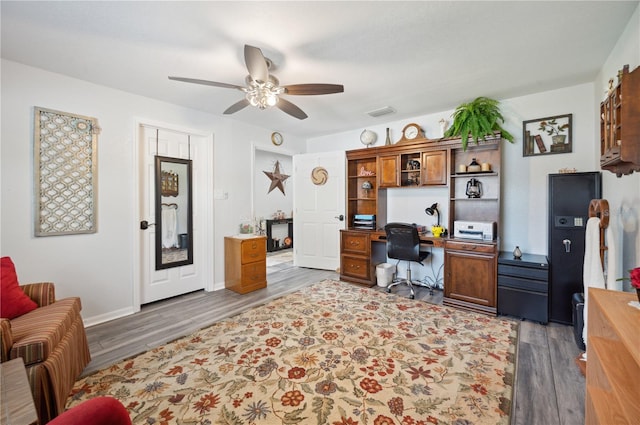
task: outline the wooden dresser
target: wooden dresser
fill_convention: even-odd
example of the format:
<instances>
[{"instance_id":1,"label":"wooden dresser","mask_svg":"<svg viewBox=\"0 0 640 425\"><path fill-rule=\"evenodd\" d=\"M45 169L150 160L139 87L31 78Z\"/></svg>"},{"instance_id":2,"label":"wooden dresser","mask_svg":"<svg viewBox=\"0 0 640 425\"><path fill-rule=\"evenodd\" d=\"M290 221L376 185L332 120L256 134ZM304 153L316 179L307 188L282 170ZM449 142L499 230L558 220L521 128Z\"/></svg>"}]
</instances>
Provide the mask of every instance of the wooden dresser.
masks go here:
<instances>
[{"instance_id":1,"label":"wooden dresser","mask_svg":"<svg viewBox=\"0 0 640 425\"><path fill-rule=\"evenodd\" d=\"M266 276L266 236L253 236L251 237L225 237L225 288L243 294L266 287L267 283Z\"/></svg>"},{"instance_id":2,"label":"wooden dresser","mask_svg":"<svg viewBox=\"0 0 640 425\"><path fill-rule=\"evenodd\" d=\"M640 333L637 329L640 325L640 310L628 305L629 301L637 300L637 294L591 288L588 297L588 314L587 369L585 415L585 424L638 424L640 419L640 403L637 398L640 393Z\"/></svg>"}]
</instances>

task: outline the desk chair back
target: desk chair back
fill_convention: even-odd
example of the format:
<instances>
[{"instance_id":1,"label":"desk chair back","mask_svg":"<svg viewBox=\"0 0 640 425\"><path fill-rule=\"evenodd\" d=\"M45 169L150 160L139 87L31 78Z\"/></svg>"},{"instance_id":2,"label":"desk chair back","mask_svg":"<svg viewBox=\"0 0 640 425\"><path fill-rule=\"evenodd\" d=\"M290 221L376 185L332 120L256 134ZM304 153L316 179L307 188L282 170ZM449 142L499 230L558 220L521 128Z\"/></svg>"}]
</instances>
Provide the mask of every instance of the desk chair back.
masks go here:
<instances>
[{"instance_id":1,"label":"desk chair back","mask_svg":"<svg viewBox=\"0 0 640 425\"><path fill-rule=\"evenodd\" d=\"M385 230L387 239L387 257L395 259L409 261L413 261L421 263L429 253L420 251L420 241L418 231L416 225L405 223L390 223L385 226Z\"/></svg>"}]
</instances>

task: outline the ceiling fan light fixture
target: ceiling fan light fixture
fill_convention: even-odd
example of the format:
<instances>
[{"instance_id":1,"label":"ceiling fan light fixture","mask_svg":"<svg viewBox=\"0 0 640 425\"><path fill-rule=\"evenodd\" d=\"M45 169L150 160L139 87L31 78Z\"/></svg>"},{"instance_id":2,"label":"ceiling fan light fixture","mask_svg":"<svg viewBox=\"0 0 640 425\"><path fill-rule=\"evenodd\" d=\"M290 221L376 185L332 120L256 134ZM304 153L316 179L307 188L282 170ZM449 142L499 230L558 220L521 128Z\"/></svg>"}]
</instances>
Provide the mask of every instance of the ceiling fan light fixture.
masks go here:
<instances>
[{"instance_id":1,"label":"ceiling fan light fixture","mask_svg":"<svg viewBox=\"0 0 640 425\"><path fill-rule=\"evenodd\" d=\"M169 80L173 80L239 90L245 94L244 98L233 104L224 111L225 115L233 114L250 105L262 110L275 106L285 113L302 121L308 117L306 113L293 103L284 98L280 99L279 95L283 94L292 95L318 95L338 93L344 92L344 86L337 84L299 84L280 86L279 80L274 76L269 74L269 70L273 68L273 63L265 57L260 49L254 46L244 45L245 64L250 74L245 78L246 83L244 87L239 85L199 79L169 76Z\"/></svg>"},{"instance_id":2,"label":"ceiling fan light fixture","mask_svg":"<svg viewBox=\"0 0 640 425\"><path fill-rule=\"evenodd\" d=\"M270 76L269 81L263 83L248 78L248 87L241 89L246 93L245 96L251 105L260 109L265 109L269 107L274 106L278 103L278 96L284 92L284 88L278 86L278 80L274 77Z\"/></svg>"}]
</instances>

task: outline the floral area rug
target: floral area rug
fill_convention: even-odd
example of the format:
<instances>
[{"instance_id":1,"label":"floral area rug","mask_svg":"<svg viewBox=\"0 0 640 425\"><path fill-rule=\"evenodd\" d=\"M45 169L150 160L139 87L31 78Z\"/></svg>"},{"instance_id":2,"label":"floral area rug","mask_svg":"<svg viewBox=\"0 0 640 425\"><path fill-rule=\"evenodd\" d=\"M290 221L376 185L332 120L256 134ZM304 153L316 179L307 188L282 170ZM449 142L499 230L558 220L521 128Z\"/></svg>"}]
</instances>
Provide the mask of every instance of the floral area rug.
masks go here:
<instances>
[{"instance_id":1,"label":"floral area rug","mask_svg":"<svg viewBox=\"0 0 640 425\"><path fill-rule=\"evenodd\" d=\"M117 398L127 407L134 424L330 424L335 425L508 424L512 400L518 325L515 321L490 317L404 298L383 292L326 279L306 289L283 297L98 372L77 382L68 401L69 408L95 396L109 395Z\"/></svg>"}]
</instances>

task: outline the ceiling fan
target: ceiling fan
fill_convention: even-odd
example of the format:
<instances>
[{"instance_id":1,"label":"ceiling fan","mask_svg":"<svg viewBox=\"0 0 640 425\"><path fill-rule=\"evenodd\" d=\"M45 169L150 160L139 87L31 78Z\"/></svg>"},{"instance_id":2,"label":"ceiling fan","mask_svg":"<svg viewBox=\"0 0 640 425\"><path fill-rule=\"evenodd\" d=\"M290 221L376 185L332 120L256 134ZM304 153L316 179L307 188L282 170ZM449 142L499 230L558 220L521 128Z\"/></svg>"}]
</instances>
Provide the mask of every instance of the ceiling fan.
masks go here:
<instances>
[{"instance_id":1,"label":"ceiling fan","mask_svg":"<svg viewBox=\"0 0 640 425\"><path fill-rule=\"evenodd\" d=\"M250 105L263 109L273 106L294 117L302 120L308 118L307 114L294 104L280 97L280 95L320 95L344 92L344 85L330 84L298 84L281 86L278 79L273 75L269 74L269 69L271 65L271 61L263 55L262 51L256 47L244 45L244 56L249 75L245 78L246 86L237 85L206 80L169 76L170 80L227 88L237 89L245 93L245 98L235 103L225 110L223 114L232 114Z\"/></svg>"}]
</instances>

